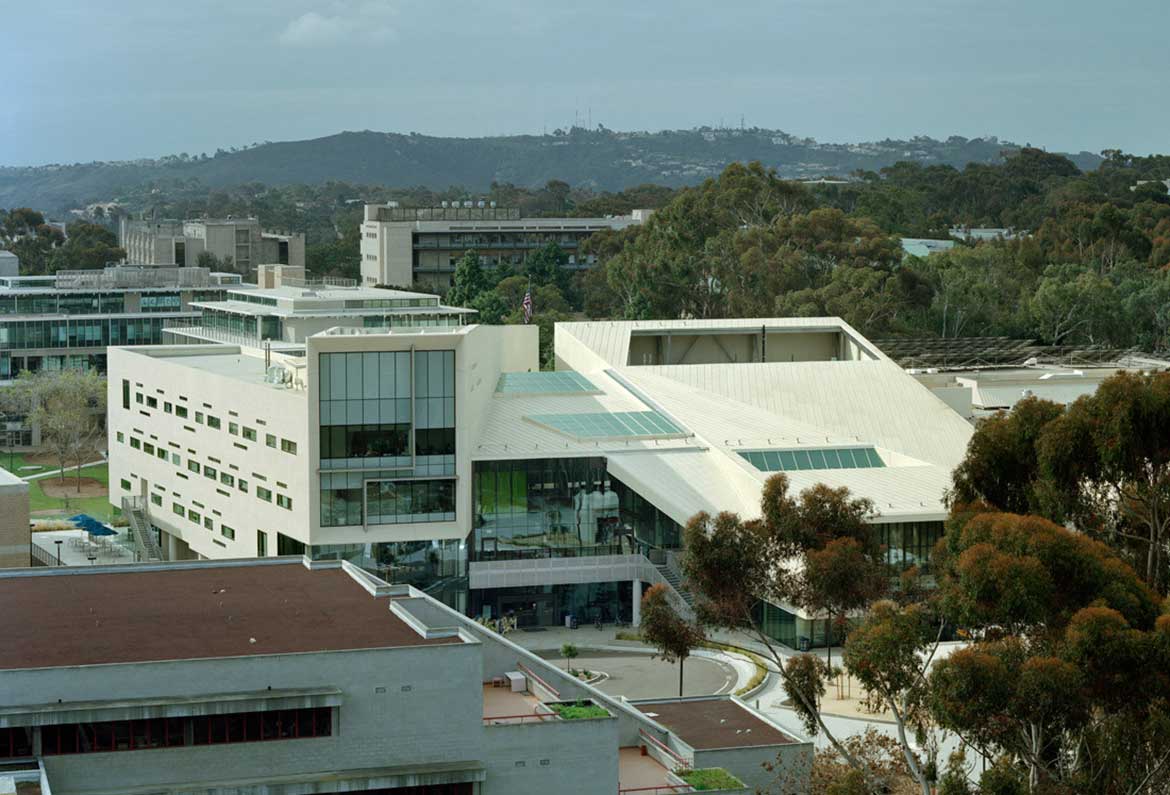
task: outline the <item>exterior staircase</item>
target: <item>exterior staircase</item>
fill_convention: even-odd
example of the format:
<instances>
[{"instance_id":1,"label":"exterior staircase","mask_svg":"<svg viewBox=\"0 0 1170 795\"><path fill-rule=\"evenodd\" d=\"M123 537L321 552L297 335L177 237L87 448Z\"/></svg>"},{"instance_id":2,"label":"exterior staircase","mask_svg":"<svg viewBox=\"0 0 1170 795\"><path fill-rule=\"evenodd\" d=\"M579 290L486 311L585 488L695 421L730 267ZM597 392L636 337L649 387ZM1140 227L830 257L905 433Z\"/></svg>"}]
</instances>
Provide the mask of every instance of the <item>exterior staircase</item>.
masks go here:
<instances>
[{"instance_id":1,"label":"exterior staircase","mask_svg":"<svg viewBox=\"0 0 1170 795\"><path fill-rule=\"evenodd\" d=\"M152 533L147 510L143 498L128 497L122 499L122 509L128 520L131 534L135 542L136 553L139 561L164 561L164 556Z\"/></svg>"},{"instance_id":2,"label":"exterior staircase","mask_svg":"<svg viewBox=\"0 0 1170 795\"><path fill-rule=\"evenodd\" d=\"M689 607L694 608L694 597L692 593L684 587L681 577L677 571L672 570L670 566L666 564L655 564L655 568L660 572L665 580L675 591L678 595Z\"/></svg>"}]
</instances>

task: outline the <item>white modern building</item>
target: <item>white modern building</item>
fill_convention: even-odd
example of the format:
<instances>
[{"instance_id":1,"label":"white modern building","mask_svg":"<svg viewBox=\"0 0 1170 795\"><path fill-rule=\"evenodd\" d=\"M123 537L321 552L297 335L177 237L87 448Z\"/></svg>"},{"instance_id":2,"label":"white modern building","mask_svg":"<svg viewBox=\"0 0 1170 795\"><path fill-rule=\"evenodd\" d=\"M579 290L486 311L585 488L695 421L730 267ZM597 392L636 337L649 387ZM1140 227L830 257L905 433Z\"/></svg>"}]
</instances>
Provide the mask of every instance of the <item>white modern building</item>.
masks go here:
<instances>
[{"instance_id":1,"label":"white modern building","mask_svg":"<svg viewBox=\"0 0 1170 795\"><path fill-rule=\"evenodd\" d=\"M111 501L136 507L134 520L156 536L163 558L224 558L304 552L315 559L343 558L394 582L410 582L472 616L513 616L521 626L560 624L568 618L634 621L643 584L676 582L681 526L699 510L757 516L762 485L776 471L786 472L796 492L821 482L873 500L891 566L926 565L947 513L942 499L972 431L969 423L838 318L569 323L556 327L556 372L538 372L538 341L535 327L476 325L466 313L443 315L443 307L386 307L378 326L364 321L287 339L282 348L259 349L258 335L232 344L111 349L109 412ZM808 617L786 605L760 605L772 634L790 645L819 640ZM400 293L351 287L355 302L399 300ZM252 306L282 311L280 291L256 290ZM411 325L441 317L456 325Z\"/></svg>"},{"instance_id":2,"label":"white modern building","mask_svg":"<svg viewBox=\"0 0 1170 795\"><path fill-rule=\"evenodd\" d=\"M577 252L580 243L595 232L607 229L619 230L644 221L652 210L635 210L630 215L598 218L523 218L518 208L506 208L466 202L431 208L406 208L390 205L367 204L361 230L362 284L407 287L417 284L429 289L445 289L451 285L456 263L470 250L476 251L485 267L518 266L530 252L554 242L567 253L567 268L582 269L592 264L592 259Z\"/></svg>"},{"instance_id":3,"label":"white modern building","mask_svg":"<svg viewBox=\"0 0 1170 795\"><path fill-rule=\"evenodd\" d=\"M304 267L305 242L303 233L279 233L262 229L257 218L241 218L182 220L134 220L122 217L119 229L119 244L126 252L128 262L185 267L197 266L200 253L207 252L242 274L248 274L261 264L280 264Z\"/></svg>"},{"instance_id":4,"label":"white modern building","mask_svg":"<svg viewBox=\"0 0 1170 795\"><path fill-rule=\"evenodd\" d=\"M286 557L247 561L216 561L0 571L0 694L0 778L14 782L16 791L60 795L122 795L129 793L251 795L362 792L380 795L602 795L693 791L677 777L681 771L720 767L740 780L722 794L748 795L755 787L780 778L785 795L806 794L813 744L787 732L733 696L629 702L606 695L407 585L390 585L345 562ZM564 706L591 708L583 714L563 714ZM764 773L762 763L774 763L777 772Z\"/></svg>"}]
</instances>

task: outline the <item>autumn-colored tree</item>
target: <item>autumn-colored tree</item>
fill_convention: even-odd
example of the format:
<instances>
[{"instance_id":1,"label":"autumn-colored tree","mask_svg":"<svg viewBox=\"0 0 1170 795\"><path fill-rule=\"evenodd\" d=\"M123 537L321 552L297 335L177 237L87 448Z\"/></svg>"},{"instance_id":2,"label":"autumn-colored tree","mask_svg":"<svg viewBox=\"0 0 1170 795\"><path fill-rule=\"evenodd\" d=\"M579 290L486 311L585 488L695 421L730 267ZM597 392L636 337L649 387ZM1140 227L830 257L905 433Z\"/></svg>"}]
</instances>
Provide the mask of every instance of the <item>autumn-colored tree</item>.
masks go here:
<instances>
[{"instance_id":1,"label":"autumn-colored tree","mask_svg":"<svg viewBox=\"0 0 1170 795\"><path fill-rule=\"evenodd\" d=\"M1093 395L1080 398L1046 428L1039 444L1039 457L1049 506L1056 517L1073 521L1079 529L1105 539L1129 554L1146 581L1165 594L1170 583L1170 436L1170 373L1147 375L1121 372L1103 382Z\"/></svg>"},{"instance_id":2,"label":"autumn-colored tree","mask_svg":"<svg viewBox=\"0 0 1170 795\"><path fill-rule=\"evenodd\" d=\"M948 498L953 506L981 502L1007 512L1026 513L1037 509L1037 501L1034 492L1039 474L1037 442L1045 426L1064 412L1061 405L1034 397L1026 397L1018 402L1011 412L1001 412L980 421L968 444L966 455L952 475L953 484Z\"/></svg>"},{"instance_id":3,"label":"autumn-colored tree","mask_svg":"<svg viewBox=\"0 0 1170 795\"><path fill-rule=\"evenodd\" d=\"M912 749L911 732L916 739L925 737L931 722L926 708L927 672L941 636L941 626L923 605L900 606L891 601L882 601L873 605L859 625L850 633L845 651L845 663L848 670L863 685L870 707L887 709L894 718L899 745L909 774L917 783L923 795L930 795L934 777L925 763Z\"/></svg>"},{"instance_id":4,"label":"autumn-colored tree","mask_svg":"<svg viewBox=\"0 0 1170 795\"><path fill-rule=\"evenodd\" d=\"M761 599L776 604L804 602L811 593L802 566L808 554L830 549L828 553L817 556L817 564L853 565L860 558L868 572L880 551L873 527L865 521L874 514L870 502L853 498L847 490L816 486L793 498L788 492L788 479L781 473L766 481L761 501L761 518L745 521L733 513L697 514L686 525L682 566L688 587L696 597L696 610L701 624L746 631L764 647L784 686L811 733L823 733L842 758L848 760L868 782L873 774L828 729L819 713L818 702L828 671L824 662L810 655L789 656L780 652L774 640L765 632L758 606ZM835 582L841 582L837 571L828 572Z\"/></svg>"},{"instance_id":5,"label":"autumn-colored tree","mask_svg":"<svg viewBox=\"0 0 1170 795\"><path fill-rule=\"evenodd\" d=\"M929 675L929 709L935 721L987 756L1019 769L1031 793L1056 785L1076 792L1133 793L1132 783L1152 778L1170 762L1170 733L1165 730L1170 683L1161 672L1170 661L1170 617L1158 618L1159 598L1107 545L1038 517L999 513L955 515L936 557L940 607L949 621L968 630L976 642L935 663ZM1123 764L1114 757L1121 748L1128 754Z\"/></svg>"},{"instance_id":6,"label":"autumn-colored tree","mask_svg":"<svg viewBox=\"0 0 1170 795\"><path fill-rule=\"evenodd\" d=\"M650 587L642 596L641 607L640 633L643 639L658 648L658 656L668 662L677 662L679 669L679 696L683 696L683 671L686 658L690 656L692 650L704 642L705 638L701 626L682 617L670 603L668 586L660 583Z\"/></svg>"}]
</instances>

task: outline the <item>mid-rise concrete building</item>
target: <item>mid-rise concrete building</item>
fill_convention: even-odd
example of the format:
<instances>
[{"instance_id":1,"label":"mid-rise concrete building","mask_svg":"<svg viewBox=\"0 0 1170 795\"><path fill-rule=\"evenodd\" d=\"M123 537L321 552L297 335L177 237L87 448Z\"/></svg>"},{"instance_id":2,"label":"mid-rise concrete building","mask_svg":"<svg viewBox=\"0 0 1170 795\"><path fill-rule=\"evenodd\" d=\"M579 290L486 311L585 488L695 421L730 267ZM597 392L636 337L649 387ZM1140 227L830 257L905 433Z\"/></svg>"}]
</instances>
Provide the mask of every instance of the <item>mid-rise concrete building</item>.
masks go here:
<instances>
[{"instance_id":1,"label":"mid-rise concrete building","mask_svg":"<svg viewBox=\"0 0 1170 795\"><path fill-rule=\"evenodd\" d=\"M128 262L145 264L190 267L198 265L200 253L209 252L241 274L248 274L260 264L280 264L304 267L304 233L280 233L263 230L256 218L233 219L167 220L136 220L122 218L119 229L119 244L126 252Z\"/></svg>"},{"instance_id":2,"label":"mid-rise concrete building","mask_svg":"<svg viewBox=\"0 0 1170 795\"><path fill-rule=\"evenodd\" d=\"M322 311L336 328L280 334L284 347L259 350L262 331L229 345L111 349L110 357L111 500L135 509L167 558L221 558L303 552L316 559L342 558L396 582L410 582L472 616L513 616L521 626L560 624L568 618L635 621L643 585L676 581L682 526L698 511L758 515L762 485L775 472L785 472L795 493L822 482L872 500L891 567L926 566L947 514L944 495L972 427L838 317L557 324L555 372L538 372L538 335L534 326L477 326L465 315L436 305L373 308L367 303L423 300L393 291L352 287L348 301L337 288L302 300L340 303ZM821 641L824 623L790 605L761 604L762 618L774 637L793 646ZM277 291L256 290L247 306L284 313L285 329L310 308ZM349 303L358 316L342 324L337 317Z\"/></svg>"},{"instance_id":3,"label":"mid-rise concrete building","mask_svg":"<svg viewBox=\"0 0 1170 795\"><path fill-rule=\"evenodd\" d=\"M431 208L404 208L393 205L367 204L361 230L361 272L363 284L408 287L416 284L425 289L445 289L451 285L456 263L470 250L476 251L485 267L518 266L530 252L555 242L568 255L567 268L578 269L587 268L593 260L577 251L580 243L595 232L607 229L621 229L645 221L651 210L635 210L631 215L596 218L523 218L517 208L504 208L466 202L462 205Z\"/></svg>"},{"instance_id":4,"label":"mid-rise concrete building","mask_svg":"<svg viewBox=\"0 0 1170 795\"><path fill-rule=\"evenodd\" d=\"M287 795L340 792L416 795L601 795L690 791L675 774L681 769L721 768L741 779L723 795L748 795L761 780L764 762L783 773L785 795L807 793L812 744L784 730L733 696L630 703L605 694L407 585L390 585L347 563L290 558L0 571L0 694L0 762L4 774L54 795L164 794ZM569 706L590 708L584 717L563 714Z\"/></svg>"}]
</instances>

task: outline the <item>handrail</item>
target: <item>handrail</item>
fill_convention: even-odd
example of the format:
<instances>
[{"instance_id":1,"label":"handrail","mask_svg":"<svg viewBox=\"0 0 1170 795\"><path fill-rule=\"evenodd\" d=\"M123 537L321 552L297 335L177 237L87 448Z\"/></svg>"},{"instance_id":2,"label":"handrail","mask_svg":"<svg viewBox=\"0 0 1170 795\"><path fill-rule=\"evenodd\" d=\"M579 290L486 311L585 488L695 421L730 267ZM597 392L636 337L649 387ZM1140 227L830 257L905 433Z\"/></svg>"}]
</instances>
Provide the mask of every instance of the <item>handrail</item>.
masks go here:
<instances>
[{"instance_id":1,"label":"handrail","mask_svg":"<svg viewBox=\"0 0 1170 795\"><path fill-rule=\"evenodd\" d=\"M560 691L553 687L541 677L534 672L522 663L517 662L517 668L532 678L557 697L560 698Z\"/></svg>"},{"instance_id":2,"label":"handrail","mask_svg":"<svg viewBox=\"0 0 1170 795\"><path fill-rule=\"evenodd\" d=\"M649 734L643 729L639 729L640 736L647 740L678 762L683 766L688 767L691 765L686 760L659 740Z\"/></svg>"},{"instance_id":3,"label":"handrail","mask_svg":"<svg viewBox=\"0 0 1170 795\"><path fill-rule=\"evenodd\" d=\"M619 795L625 795L629 793L651 792L656 793L663 791L672 793L681 792L695 792L694 786L687 784L663 784L644 787L620 788L618 790Z\"/></svg>"},{"instance_id":4,"label":"handrail","mask_svg":"<svg viewBox=\"0 0 1170 795\"><path fill-rule=\"evenodd\" d=\"M559 720L560 716L555 713L524 713L526 714L508 715L499 715L483 716L482 720L485 724L491 721L514 720L519 720L522 722L528 719L546 720L550 719Z\"/></svg>"}]
</instances>

